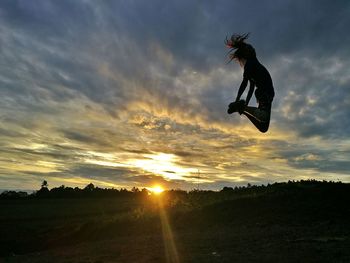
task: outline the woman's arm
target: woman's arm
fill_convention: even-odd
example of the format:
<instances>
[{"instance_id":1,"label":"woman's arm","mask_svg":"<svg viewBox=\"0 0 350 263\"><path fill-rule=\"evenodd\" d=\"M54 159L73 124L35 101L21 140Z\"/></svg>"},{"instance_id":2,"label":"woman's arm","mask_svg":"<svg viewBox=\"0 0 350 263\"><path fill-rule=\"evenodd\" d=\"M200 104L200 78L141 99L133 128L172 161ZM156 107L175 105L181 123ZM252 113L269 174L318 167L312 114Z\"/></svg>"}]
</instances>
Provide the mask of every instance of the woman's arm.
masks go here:
<instances>
[{"instance_id":1,"label":"woman's arm","mask_svg":"<svg viewBox=\"0 0 350 263\"><path fill-rule=\"evenodd\" d=\"M244 77L242 82L239 88L238 93L236 99L236 101L239 101L242 95L245 90L248 83L248 78L246 78Z\"/></svg>"},{"instance_id":2,"label":"woman's arm","mask_svg":"<svg viewBox=\"0 0 350 263\"><path fill-rule=\"evenodd\" d=\"M252 96L254 91L255 85L254 81L250 80L250 85L246 100L246 105L247 107Z\"/></svg>"}]
</instances>

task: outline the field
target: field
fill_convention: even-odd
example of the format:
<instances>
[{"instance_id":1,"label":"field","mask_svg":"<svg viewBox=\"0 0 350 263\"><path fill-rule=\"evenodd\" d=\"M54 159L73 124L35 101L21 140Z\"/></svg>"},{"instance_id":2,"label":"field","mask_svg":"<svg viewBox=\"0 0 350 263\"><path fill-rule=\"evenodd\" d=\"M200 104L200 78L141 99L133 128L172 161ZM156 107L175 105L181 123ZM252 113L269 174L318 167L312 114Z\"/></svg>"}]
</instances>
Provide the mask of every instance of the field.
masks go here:
<instances>
[{"instance_id":1,"label":"field","mask_svg":"<svg viewBox=\"0 0 350 263\"><path fill-rule=\"evenodd\" d=\"M144 193L131 193L122 197L76 198L34 198L0 199L0 262L92 262L96 263L119 262L279 262L350 262L350 189L349 184L305 181L239 189L225 189L219 192L201 191L184 192L180 191L170 191L157 195L148 195Z\"/></svg>"}]
</instances>

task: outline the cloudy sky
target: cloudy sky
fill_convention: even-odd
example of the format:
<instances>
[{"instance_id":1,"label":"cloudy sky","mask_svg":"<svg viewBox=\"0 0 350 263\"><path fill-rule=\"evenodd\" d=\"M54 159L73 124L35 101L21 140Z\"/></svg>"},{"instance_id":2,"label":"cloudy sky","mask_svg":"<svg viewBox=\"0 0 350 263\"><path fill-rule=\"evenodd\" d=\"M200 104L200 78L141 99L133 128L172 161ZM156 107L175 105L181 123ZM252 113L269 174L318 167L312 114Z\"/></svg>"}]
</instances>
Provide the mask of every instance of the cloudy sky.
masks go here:
<instances>
[{"instance_id":1,"label":"cloudy sky","mask_svg":"<svg viewBox=\"0 0 350 263\"><path fill-rule=\"evenodd\" d=\"M38 189L45 178L50 188L61 185L82 187L91 182L101 187L147 187L157 183L169 188L194 189L212 189L245 184L264 184L278 181L312 179L350 182L350 1L296 1L292 0L248 1L137 0L96 1L4 0L0 4L0 189ZM235 97L242 78L242 70L237 63L227 64L225 41L226 34L251 32L249 42L255 47L259 60L272 74L276 95L273 106L270 130L265 134L259 133L243 115L226 115L227 106ZM256 105L254 97L250 103Z\"/></svg>"}]
</instances>

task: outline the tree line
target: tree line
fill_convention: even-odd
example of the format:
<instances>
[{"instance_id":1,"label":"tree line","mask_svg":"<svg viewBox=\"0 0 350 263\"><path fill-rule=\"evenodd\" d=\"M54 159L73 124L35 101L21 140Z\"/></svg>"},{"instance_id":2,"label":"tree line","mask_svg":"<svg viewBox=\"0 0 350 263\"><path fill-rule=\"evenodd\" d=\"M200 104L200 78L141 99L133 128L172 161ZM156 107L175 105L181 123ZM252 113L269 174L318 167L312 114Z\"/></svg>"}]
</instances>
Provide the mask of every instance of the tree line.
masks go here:
<instances>
[{"instance_id":1,"label":"tree line","mask_svg":"<svg viewBox=\"0 0 350 263\"><path fill-rule=\"evenodd\" d=\"M300 181L294 181L282 182L264 185L253 185L249 183L243 186L228 187L224 187L219 191L201 190L195 189L189 192L181 190L171 190L165 191L164 195L177 196L188 196L201 199L204 198L211 198L220 194L221 199L232 198L232 197L253 196L264 194L274 194L293 193L298 194L304 189L309 189L316 191L322 191L322 189L332 190L336 191L341 190L350 190L350 184L346 184L341 182L309 180L302 180ZM0 194L0 199L40 198L98 198L121 197L140 197L149 195L151 193L145 188L140 189L134 186L130 191L124 188L119 189L111 188L104 188L96 187L94 184L90 183L83 188L75 187L68 187L63 185L49 189L48 181L44 180L41 185L40 189L29 194L29 193L22 191L5 191Z\"/></svg>"},{"instance_id":2,"label":"tree line","mask_svg":"<svg viewBox=\"0 0 350 263\"><path fill-rule=\"evenodd\" d=\"M68 187L64 185L50 189L48 183L45 179L41 185L40 189L30 194L26 192L22 191L5 191L0 194L0 199L7 199L30 198L83 198L90 197L94 198L103 197L117 197L141 195L148 195L149 191L145 188L141 189L134 187L130 190L123 188L119 189L111 188L104 188L96 187L94 184L90 183L83 188L75 187Z\"/></svg>"}]
</instances>

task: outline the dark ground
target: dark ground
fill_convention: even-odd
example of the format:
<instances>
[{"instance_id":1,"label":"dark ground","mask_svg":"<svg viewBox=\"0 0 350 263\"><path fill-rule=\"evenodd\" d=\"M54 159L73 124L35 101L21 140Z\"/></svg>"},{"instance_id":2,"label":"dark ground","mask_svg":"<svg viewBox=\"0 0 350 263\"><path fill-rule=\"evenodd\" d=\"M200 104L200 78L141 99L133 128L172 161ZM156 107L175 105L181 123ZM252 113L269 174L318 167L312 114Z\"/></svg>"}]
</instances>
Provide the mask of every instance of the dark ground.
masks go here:
<instances>
[{"instance_id":1,"label":"dark ground","mask_svg":"<svg viewBox=\"0 0 350 263\"><path fill-rule=\"evenodd\" d=\"M237 191L229 189L219 192L165 193L159 197L145 196L136 198L54 199L36 199L0 200L0 262L100 262L228 262L350 262L350 189L348 184L312 183L308 182L277 185L266 188L248 188ZM165 253L167 246L163 243L162 227L159 215L161 209L165 209L174 237L174 243L177 249L178 261L166 258Z\"/></svg>"}]
</instances>

